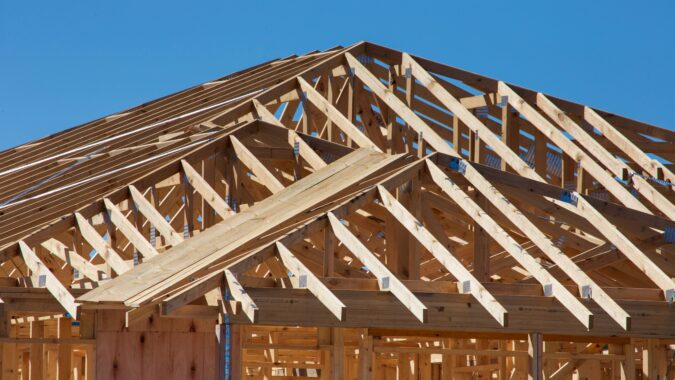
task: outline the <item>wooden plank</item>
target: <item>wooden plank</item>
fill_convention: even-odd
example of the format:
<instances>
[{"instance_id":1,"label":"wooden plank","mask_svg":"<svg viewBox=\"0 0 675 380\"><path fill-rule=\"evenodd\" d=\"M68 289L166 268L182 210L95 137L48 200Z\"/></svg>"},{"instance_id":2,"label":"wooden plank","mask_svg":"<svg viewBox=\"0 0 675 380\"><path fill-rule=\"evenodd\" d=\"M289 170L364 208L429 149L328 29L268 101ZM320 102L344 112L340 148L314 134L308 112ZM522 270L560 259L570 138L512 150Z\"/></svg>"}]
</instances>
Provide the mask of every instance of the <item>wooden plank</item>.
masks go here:
<instances>
[{"instance_id":1,"label":"wooden plank","mask_svg":"<svg viewBox=\"0 0 675 380\"><path fill-rule=\"evenodd\" d=\"M291 146L294 146L297 142L299 149L299 153L315 171L327 165L320 156L301 138L298 135L294 130L288 128L288 141ZM271 112L256 99L253 99L253 103L256 111L261 120L280 127L286 128Z\"/></svg>"},{"instance_id":2,"label":"wooden plank","mask_svg":"<svg viewBox=\"0 0 675 380\"><path fill-rule=\"evenodd\" d=\"M567 132L582 146L593 155L616 176L625 179L630 176L630 181L635 189L669 218L675 221L675 206L666 197L651 186L651 184L639 175L641 173L633 173L632 169L622 161L618 159L608 151L593 137L576 123L543 94L537 93L537 104L551 119L555 121Z\"/></svg>"},{"instance_id":3,"label":"wooden plank","mask_svg":"<svg viewBox=\"0 0 675 380\"><path fill-rule=\"evenodd\" d=\"M228 269L224 269L224 273L228 288L233 299L242 304L242 309L252 323L257 323L259 309L255 303L248 294L244 288L238 281L235 274Z\"/></svg>"},{"instance_id":4,"label":"wooden plank","mask_svg":"<svg viewBox=\"0 0 675 380\"><path fill-rule=\"evenodd\" d=\"M129 191L133 201L137 206L141 214L148 219L148 220L167 241L170 245L175 246L183 241L183 237L175 231L168 221L159 212L142 194L135 186L131 185L129 187Z\"/></svg>"},{"instance_id":5,"label":"wooden plank","mask_svg":"<svg viewBox=\"0 0 675 380\"><path fill-rule=\"evenodd\" d=\"M433 163L427 160L427 169L432 179L441 189L446 194L454 201L498 243L544 287L545 293L549 293L546 289L550 286L550 294L555 297L587 328L591 328L593 320L593 314L553 276L509 234L503 229L476 203L458 186L449 178Z\"/></svg>"},{"instance_id":6,"label":"wooden plank","mask_svg":"<svg viewBox=\"0 0 675 380\"><path fill-rule=\"evenodd\" d=\"M384 206L410 233L460 282L464 292L472 294L481 305L503 326L508 326L508 312L462 264L462 263L427 230L420 221L411 214L383 187L378 185L378 192Z\"/></svg>"},{"instance_id":7,"label":"wooden plank","mask_svg":"<svg viewBox=\"0 0 675 380\"><path fill-rule=\"evenodd\" d=\"M331 227L335 235L347 248L353 254L364 264L373 275L378 278L380 286L382 290L389 290L420 322L425 323L427 320L427 308L383 263L379 261L367 247L346 228L332 212L328 212L327 216Z\"/></svg>"},{"instance_id":8,"label":"wooden plank","mask_svg":"<svg viewBox=\"0 0 675 380\"><path fill-rule=\"evenodd\" d=\"M424 139L428 142L431 147L437 151L451 155L454 151L447 143L416 114L401 101L391 90L387 88L366 68L354 57L349 53L344 53L348 63L355 74L360 79L381 99L413 129L418 133L423 133Z\"/></svg>"},{"instance_id":9,"label":"wooden plank","mask_svg":"<svg viewBox=\"0 0 675 380\"><path fill-rule=\"evenodd\" d=\"M20 251L26 265L31 272L34 280L37 284L44 278L44 285L48 290L70 315L76 318L78 305L75 301L75 299L66 288L44 264L30 247L22 240L19 241Z\"/></svg>"},{"instance_id":10,"label":"wooden plank","mask_svg":"<svg viewBox=\"0 0 675 380\"><path fill-rule=\"evenodd\" d=\"M596 161L582 150L573 142L562 134L562 132L555 127L506 84L500 81L499 84L499 93L503 95L507 96L509 104L517 110L531 122L539 131L556 145L563 150L564 154L568 155L578 161L583 169L587 171L613 195L628 207L647 213L652 212L640 202L618 182L599 165Z\"/></svg>"},{"instance_id":11,"label":"wooden plank","mask_svg":"<svg viewBox=\"0 0 675 380\"><path fill-rule=\"evenodd\" d=\"M234 212L223 199L204 179L187 161L181 159L181 165L183 172L187 178L189 183L216 212L220 217L224 219L234 214Z\"/></svg>"},{"instance_id":12,"label":"wooden plank","mask_svg":"<svg viewBox=\"0 0 675 380\"><path fill-rule=\"evenodd\" d=\"M129 241L138 251L144 258L151 258L156 256L159 254L146 238L131 223L113 202L107 198L104 198L103 201L105 206L109 213L112 223L126 236Z\"/></svg>"},{"instance_id":13,"label":"wooden plank","mask_svg":"<svg viewBox=\"0 0 675 380\"><path fill-rule=\"evenodd\" d=\"M636 163L652 176L659 179L664 179L672 184L675 183L675 176L668 168L658 161L651 158L639 148L629 139L618 131L592 108L584 106L584 119L597 129L609 140L622 151L632 160Z\"/></svg>"},{"instance_id":14,"label":"wooden plank","mask_svg":"<svg viewBox=\"0 0 675 380\"><path fill-rule=\"evenodd\" d=\"M97 283L101 278L102 272L94 265L75 252L71 250L64 244L61 241L51 238L40 244L41 246L48 250L52 254L57 257L70 266L75 269L84 276Z\"/></svg>"},{"instance_id":15,"label":"wooden plank","mask_svg":"<svg viewBox=\"0 0 675 380\"><path fill-rule=\"evenodd\" d=\"M580 288L582 295L585 286L588 286L594 300L621 326L625 329L630 329L630 316L599 286L568 257L559 249L553 243L549 238L516 207L489 182L472 166L467 164L462 175L498 210L527 236L543 253L563 270Z\"/></svg>"},{"instance_id":16,"label":"wooden plank","mask_svg":"<svg viewBox=\"0 0 675 380\"><path fill-rule=\"evenodd\" d=\"M298 83L302 91L306 93L307 99L318 108L343 132L354 142L360 147L372 149L376 151L381 151L377 146L346 117L331 104L307 82L301 77L297 77Z\"/></svg>"},{"instance_id":17,"label":"wooden plank","mask_svg":"<svg viewBox=\"0 0 675 380\"><path fill-rule=\"evenodd\" d=\"M294 256L292 252L281 243L277 241L276 246L277 252L286 267L297 277L301 287L304 286L313 294L341 321L345 320L346 316L346 306L324 285L322 281L317 278L298 258Z\"/></svg>"},{"instance_id":18,"label":"wooden plank","mask_svg":"<svg viewBox=\"0 0 675 380\"><path fill-rule=\"evenodd\" d=\"M535 333L528 333L528 355L529 365L528 380L543 380L543 338L541 333Z\"/></svg>"},{"instance_id":19,"label":"wooden plank","mask_svg":"<svg viewBox=\"0 0 675 380\"><path fill-rule=\"evenodd\" d=\"M96 253L102 257L118 275L123 274L131 268L108 243L103 239L89 222L80 213L76 212L75 215L78 227L83 239L96 250Z\"/></svg>"},{"instance_id":20,"label":"wooden plank","mask_svg":"<svg viewBox=\"0 0 675 380\"><path fill-rule=\"evenodd\" d=\"M236 137L230 136L231 143L238 159L246 166L250 169L253 174L274 194L284 189L284 185L242 144Z\"/></svg>"}]
</instances>

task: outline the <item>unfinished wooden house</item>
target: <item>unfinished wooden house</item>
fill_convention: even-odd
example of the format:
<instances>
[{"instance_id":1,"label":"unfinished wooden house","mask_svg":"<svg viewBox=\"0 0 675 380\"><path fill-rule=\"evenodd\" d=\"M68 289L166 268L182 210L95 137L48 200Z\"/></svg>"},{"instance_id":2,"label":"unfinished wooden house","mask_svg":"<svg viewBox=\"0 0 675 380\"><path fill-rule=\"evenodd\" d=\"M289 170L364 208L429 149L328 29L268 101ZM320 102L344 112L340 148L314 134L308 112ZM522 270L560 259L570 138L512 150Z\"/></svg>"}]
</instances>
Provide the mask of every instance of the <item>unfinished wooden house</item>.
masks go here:
<instances>
[{"instance_id":1,"label":"unfinished wooden house","mask_svg":"<svg viewBox=\"0 0 675 380\"><path fill-rule=\"evenodd\" d=\"M370 43L363 43L274 60L0 153L1 379L624 379L675 379L675 219L674 192L675 132Z\"/></svg>"}]
</instances>

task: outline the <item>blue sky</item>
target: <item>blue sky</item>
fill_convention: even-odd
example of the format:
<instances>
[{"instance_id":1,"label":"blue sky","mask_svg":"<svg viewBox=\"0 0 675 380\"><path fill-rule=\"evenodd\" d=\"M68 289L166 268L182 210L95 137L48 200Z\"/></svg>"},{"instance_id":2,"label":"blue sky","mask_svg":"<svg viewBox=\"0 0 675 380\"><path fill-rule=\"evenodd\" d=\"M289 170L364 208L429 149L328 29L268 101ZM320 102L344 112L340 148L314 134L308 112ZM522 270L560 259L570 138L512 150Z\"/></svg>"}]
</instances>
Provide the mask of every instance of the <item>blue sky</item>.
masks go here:
<instances>
[{"instance_id":1,"label":"blue sky","mask_svg":"<svg viewBox=\"0 0 675 380\"><path fill-rule=\"evenodd\" d=\"M675 72L675 2L670 0L642 2L628 1L489 1L478 2L426 1L189 1L1 1L0 11L0 151L270 59L368 40L548 93L587 104L671 129L675 128Z\"/></svg>"}]
</instances>

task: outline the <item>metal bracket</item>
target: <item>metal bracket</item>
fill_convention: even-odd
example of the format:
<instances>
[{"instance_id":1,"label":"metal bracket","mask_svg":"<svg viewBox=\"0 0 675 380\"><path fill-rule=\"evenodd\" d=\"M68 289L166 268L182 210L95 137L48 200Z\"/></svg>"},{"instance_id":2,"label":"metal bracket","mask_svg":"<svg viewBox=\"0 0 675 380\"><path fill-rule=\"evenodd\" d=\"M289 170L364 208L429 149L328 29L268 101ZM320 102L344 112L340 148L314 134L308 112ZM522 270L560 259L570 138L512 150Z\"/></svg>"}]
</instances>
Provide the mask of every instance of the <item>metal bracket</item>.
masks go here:
<instances>
[{"instance_id":1,"label":"metal bracket","mask_svg":"<svg viewBox=\"0 0 675 380\"><path fill-rule=\"evenodd\" d=\"M389 290L390 286L390 279L387 275L386 277L382 277L379 282L380 282L380 289L383 290Z\"/></svg>"},{"instance_id":2,"label":"metal bracket","mask_svg":"<svg viewBox=\"0 0 675 380\"><path fill-rule=\"evenodd\" d=\"M581 288L581 298L587 299L591 299L592 297L592 289L590 285L582 285Z\"/></svg>"},{"instance_id":3,"label":"metal bracket","mask_svg":"<svg viewBox=\"0 0 675 380\"><path fill-rule=\"evenodd\" d=\"M466 172L466 167L467 163L462 159L457 157L451 157L450 161L448 166L453 170L457 171L463 174Z\"/></svg>"},{"instance_id":4,"label":"metal bracket","mask_svg":"<svg viewBox=\"0 0 675 380\"><path fill-rule=\"evenodd\" d=\"M462 281L461 286L461 293L470 293L471 289L471 282L469 281Z\"/></svg>"},{"instance_id":5,"label":"metal bracket","mask_svg":"<svg viewBox=\"0 0 675 380\"><path fill-rule=\"evenodd\" d=\"M548 283L550 284L544 284L543 286L544 296L549 297L553 296L553 288L552 284Z\"/></svg>"},{"instance_id":6,"label":"metal bracket","mask_svg":"<svg viewBox=\"0 0 675 380\"><path fill-rule=\"evenodd\" d=\"M560 196L560 200L573 205L576 206L578 202L578 200L577 196L573 192L567 191L565 190Z\"/></svg>"},{"instance_id":7,"label":"metal bracket","mask_svg":"<svg viewBox=\"0 0 675 380\"><path fill-rule=\"evenodd\" d=\"M666 227L664 230L664 234L663 236L664 242L669 243L675 243L675 228L673 227Z\"/></svg>"}]
</instances>

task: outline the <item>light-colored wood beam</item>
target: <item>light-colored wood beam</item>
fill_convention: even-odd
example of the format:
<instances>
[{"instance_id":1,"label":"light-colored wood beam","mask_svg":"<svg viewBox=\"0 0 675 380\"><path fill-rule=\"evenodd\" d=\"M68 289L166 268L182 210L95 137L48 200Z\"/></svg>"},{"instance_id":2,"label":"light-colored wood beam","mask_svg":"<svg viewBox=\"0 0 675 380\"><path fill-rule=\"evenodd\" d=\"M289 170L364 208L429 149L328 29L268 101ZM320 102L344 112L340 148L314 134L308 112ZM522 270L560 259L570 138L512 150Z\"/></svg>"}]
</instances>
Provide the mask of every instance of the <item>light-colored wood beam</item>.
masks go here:
<instances>
[{"instance_id":1,"label":"light-colored wood beam","mask_svg":"<svg viewBox=\"0 0 675 380\"><path fill-rule=\"evenodd\" d=\"M21 255L28 268L32 273L32 276L37 285L44 280L44 286L73 318L77 318L77 309L78 305L74 298L66 288L45 265L30 247L22 240L17 244L19 244Z\"/></svg>"},{"instance_id":2,"label":"light-colored wood beam","mask_svg":"<svg viewBox=\"0 0 675 380\"><path fill-rule=\"evenodd\" d=\"M281 243L277 241L276 246L277 252L283 263L298 279L298 286L306 288L320 300L336 317L339 321L344 321L346 317L346 306L318 279L316 275L312 272L285 246Z\"/></svg>"},{"instance_id":3,"label":"light-colored wood beam","mask_svg":"<svg viewBox=\"0 0 675 380\"><path fill-rule=\"evenodd\" d=\"M456 203L498 243L544 287L544 293L555 297L560 302L587 328L592 328L593 316L592 312L575 297L530 254L496 222L467 194L449 178L434 163L426 160L428 171L434 183Z\"/></svg>"},{"instance_id":4,"label":"light-colored wood beam","mask_svg":"<svg viewBox=\"0 0 675 380\"><path fill-rule=\"evenodd\" d=\"M159 254L150 243L131 223L113 202L107 198L103 198L104 204L109 213L112 223L121 231L144 258L151 258L156 256Z\"/></svg>"},{"instance_id":5,"label":"light-colored wood beam","mask_svg":"<svg viewBox=\"0 0 675 380\"><path fill-rule=\"evenodd\" d=\"M252 323L257 323L259 310L258 307L237 279L236 275L228 269L224 269L225 278L228 288L233 299L242 304L242 309Z\"/></svg>"},{"instance_id":6,"label":"light-colored wood beam","mask_svg":"<svg viewBox=\"0 0 675 380\"><path fill-rule=\"evenodd\" d=\"M129 191L133 201L137 206L139 211L157 230L160 234L166 238L170 245L175 246L183 241L183 237L177 233L167 220L159 212L142 194L135 186L131 185L129 187Z\"/></svg>"},{"instance_id":7,"label":"light-colored wood beam","mask_svg":"<svg viewBox=\"0 0 675 380\"><path fill-rule=\"evenodd\" d=\"M472 294L483 307L503 326L508 326L508 312L462 264L459 260L424 227L422 223L411 214L382 186L378 186L378 192L383 205L396 219L400 223L407 229L410 234L436 258L460 283L463 292Z\"/></svg>"},{"instance_id":8,"label":"light-colored wood beam","mask_svg":"<svg viewBox=\"0 0 675 380\"><path fill-rule=\"evenodd\" d=\"M366 266L371 273L377 277L382 290L389 290L420 322L425 323L427 320L428 311L426 307L383 263L379 261L369 249L345 227L339 219L330 211L327 215L330 225L335 235L349 250L355 256Z\"/></svg>"},{"instance_id":9,"label":"light-colored wood beam","mask_svg":"<svg viewBox=\"0 0 675 380\"><path fill-rule=\"evenodd\" d=\"M230 138L234 150L238 158L245 166L249 168L254 175L274 194L284 189L285 186L261 163L237 138L232 135Z\"/></svg>"},{"instance_id":10,"label":"light-colored wood beam","mask_svg":"<svg viewBox=\"0 0 675 380\"><path fill-rule=\"evenodd\" d=\"M124 273L130 269L130 267L108 243L107 241L102 238L86 218L79 213L74 214L82 238L95 250L97 254L101 256L115 272L119 275Z\"/></svg>"},{"instance_id":11,"label":"light-colored wood beam","mask_svg":"<svg viewBox=\"0 0 675 380\"><path fill-rule=\"evenodd\" d=\"M187 178L189 183L215 211L220 217L224 219L234 214L234 212L223 199L206 181L187 161L181 159L181 165L184 173Z\"/></svg>"}]
</instances>

